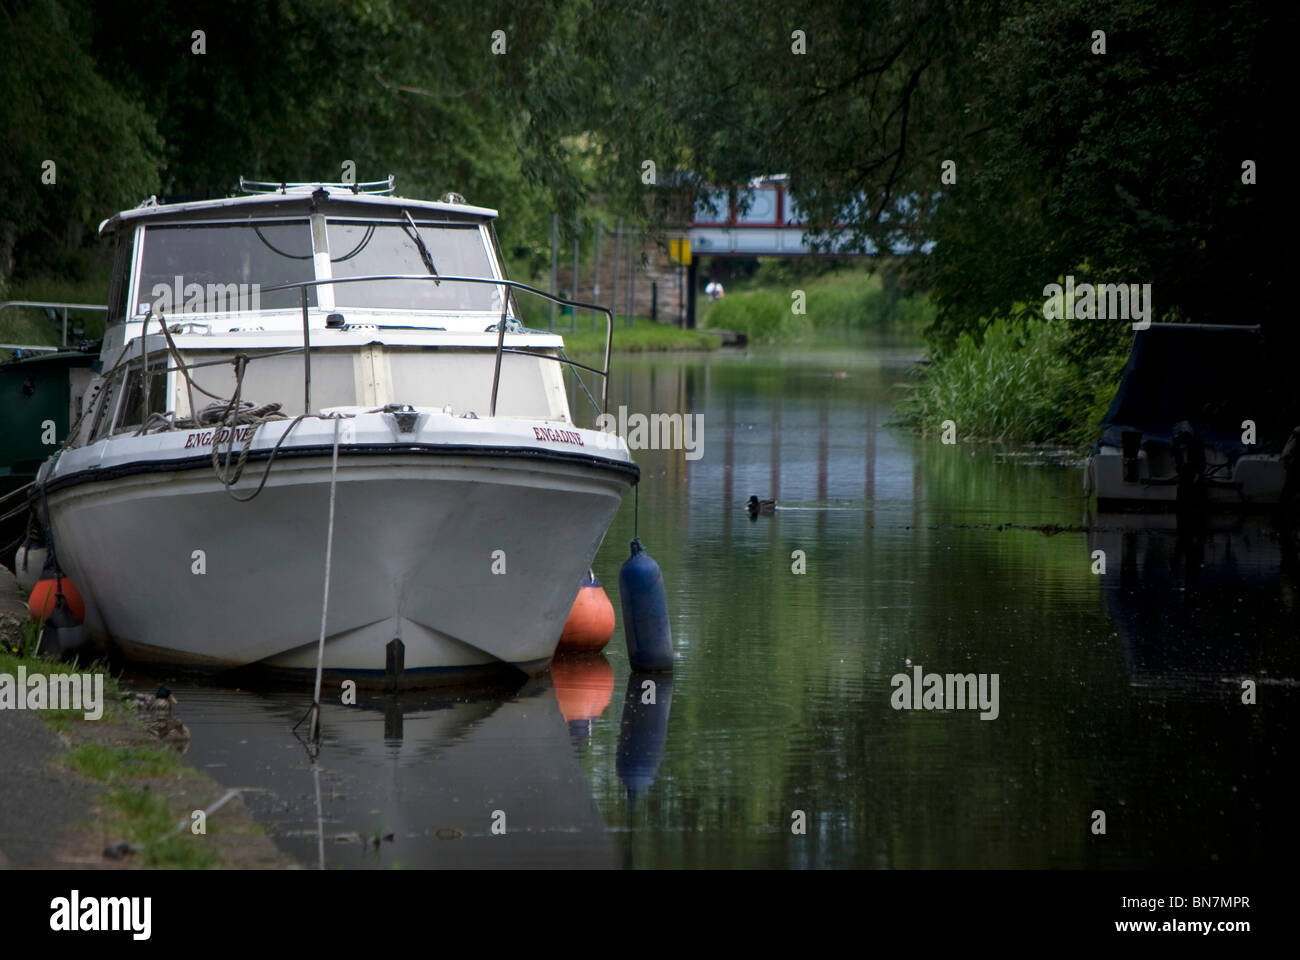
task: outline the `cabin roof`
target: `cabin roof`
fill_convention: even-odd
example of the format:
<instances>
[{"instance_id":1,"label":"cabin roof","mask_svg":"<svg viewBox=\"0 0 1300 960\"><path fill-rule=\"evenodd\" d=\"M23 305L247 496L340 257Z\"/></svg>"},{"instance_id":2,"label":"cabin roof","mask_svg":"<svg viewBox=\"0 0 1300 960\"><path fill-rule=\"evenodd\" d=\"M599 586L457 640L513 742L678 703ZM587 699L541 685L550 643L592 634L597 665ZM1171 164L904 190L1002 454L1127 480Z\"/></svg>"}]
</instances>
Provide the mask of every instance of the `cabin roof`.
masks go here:
<instances>
[{"instance_id":1,"label":"cabin roof","mask_svg":"<svg viewBox=\"0 0 1300 960\"><path fill-rule=\"evenodd\" d=\"M432 211L452 215L470 221L495 219L498 213L495 209L457 202L435 201L354 192L331 184L289 185L284 192L262 193L180 203L160 204L152 198L138 207L120 212L100 223L99 234L103 235L116 229L119 224L130 221L210 214L234 220L253 215L288 215L308 212L318 209L356 215L368 209L373 213L398 211L402 209ZM322 201L317 196L318 189L325 191L327 199Z\"/></svg>"},{"instance_id":2,"label":"cabin roof","mask_svg":"<svg viewBox=\"0 0 1300 960\"><path fill-rule=\"evenodd\" d=\"M1292 425L1273 417L1278 405L1267 397L1274 385L1267 380L1266 348L1260 325L1154 324L1135 333L1132 349L1112 404L1101 421L1103 445L1120 447L1124 431L1138 431L1147 439L1172 444L1173 426L1182 420L1192 423L1202 437L1233 459L1247 451L1241 439L1244 418L1257 420L1261 441L1285 435Z\"/></svg>"}]
</instances>

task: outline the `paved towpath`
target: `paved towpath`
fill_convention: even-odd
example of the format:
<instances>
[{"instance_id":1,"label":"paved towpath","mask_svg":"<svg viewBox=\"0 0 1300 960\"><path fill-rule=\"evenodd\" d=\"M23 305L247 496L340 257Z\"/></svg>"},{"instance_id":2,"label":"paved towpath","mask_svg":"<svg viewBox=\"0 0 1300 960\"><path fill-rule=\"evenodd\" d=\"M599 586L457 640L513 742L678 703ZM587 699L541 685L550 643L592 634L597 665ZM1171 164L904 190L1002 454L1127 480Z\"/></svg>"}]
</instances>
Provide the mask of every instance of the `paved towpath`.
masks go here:
<instances>
[{"instance_id":1,"label":"paved towpath","mask_svg":"<svg viewBox=\"0 0 1300 960\"><path fill-rule=\"evenodd\" d=\"M75 775L62 762L69 748L92 745L114 749L157 750L160 741L124 706L112 701L100 721L72 723L56 730L37 713L0 708L0 869L43 868L119 869L145 865L142 857L106 858L105 848L123 840L122 825L105 818L102 798L105 785ZM236 869L279 869L296 866L253 820L238 796L219 809L219 829L197 837L187 832L181 835L216 849L216 865ZM207 809L226 793L226 789L210 776L183 762L177 770L160 777L127 778L123 783L162 798L179 824L196 809ZM19 637L28 613L9 570L0 565L0 643ZM16 673L12 657L0 662L0 673Z\"/></svg>"},{"instance_id":2,"label":"paved towpath","mask_svg":"<svg viewBox=\"0 0 1300 960\"><path fill-rule=\"evenodd\" d=\"M95 787L54 762L64 749L58 734L34 713L0 709L0 869L66 866L57 859L67 837L90 817ZM10 640L28 614L11 571L0 565L0 642Z\"/></svg>"},{"instance_id":3,"label":"paved towpath","mask_svg":"<svg viewBox=\"0 0 1300 960\"><path fill-rule=\"evenodd\" d=\"M59 736L34 714L0 709L0 868L67 867L58 854L67 846L67 839L91 817L95 786L56 765L55 759L64 751Z\"/></svg>"}]
</instances>

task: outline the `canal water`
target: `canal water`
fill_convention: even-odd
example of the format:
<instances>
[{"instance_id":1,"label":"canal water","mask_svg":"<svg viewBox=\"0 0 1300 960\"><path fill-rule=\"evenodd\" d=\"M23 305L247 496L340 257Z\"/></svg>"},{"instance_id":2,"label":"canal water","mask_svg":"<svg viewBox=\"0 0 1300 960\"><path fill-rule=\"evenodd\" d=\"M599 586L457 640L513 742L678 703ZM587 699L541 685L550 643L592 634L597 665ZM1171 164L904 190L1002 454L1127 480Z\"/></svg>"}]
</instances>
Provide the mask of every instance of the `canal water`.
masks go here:
<instances>
[{"instance_id":1,"label":"canal water","mask_svg":"<svg viewBox=\"0 0 1300 960\"><path fill-rule=\"evenodd\" d=\"M249 788L245 803L282 849L306 865L330 868L536 867L1198 867L1258 865L1295 846L1285 788L1295 767L1298 620L1296 535L1263 521L1226 518L1181 528L1172 518L1087 517L1079 466L1053 454L921 438L888 424L917 348L887 344L622 358L610 394L614 410L703 415L703 444L694 460L679 450L640 450L639 518L629 495L594 564L618 610L617 575L634 530L664 571L678 662L670 680L631 674L620 625L603 656L559 659L547 676L495 690L370 699L324 708L325 741L314 763L292 728L307 708L311 689L248 691L176 681L177 711L193 732L188 757L227 787ZM990 709L928 709L920 694L896 710L896 676L982 674ZM750 495L777 500L776 513L751 520L744 505Z\"/></svg>"}]
</instances>

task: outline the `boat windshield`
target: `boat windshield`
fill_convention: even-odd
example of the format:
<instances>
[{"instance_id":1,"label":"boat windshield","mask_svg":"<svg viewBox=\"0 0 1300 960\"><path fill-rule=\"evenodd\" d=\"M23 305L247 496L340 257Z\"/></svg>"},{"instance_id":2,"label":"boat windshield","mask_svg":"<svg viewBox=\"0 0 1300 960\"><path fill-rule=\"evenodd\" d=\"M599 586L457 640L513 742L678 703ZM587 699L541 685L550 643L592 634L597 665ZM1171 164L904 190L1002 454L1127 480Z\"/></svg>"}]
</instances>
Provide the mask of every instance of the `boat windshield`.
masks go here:
<instances>
[{"instance_id":1,"label":"boat windshield","mask_svg":"<svg viewBox=\"0 0 1300 960\"><path fill-rule=\"evenodd\" d=\"M151 306L169 315L181 313L217 313L299 307L301 300L297 289L263 292L264 287L315 279L310 224L306 218L298 220L208 224L152 224L145 229L137 308L143 314ZM309 305L316 304L315 290L309 288Z\"/></svg>"},{"instance_id":2,"label":"boat windshield","mask_svg":"<svg viewBox=\"0 0 1300 960\"><path fill-rule=\"evenodd\" d=\"M431 274L407 222L379 222L328 220L328 241L334 278L400 274L422 275ZM393 308L423 310L461 310L499 312L501 291L496 285L444 281L383 281L334 284L334 300L338 307ZM437 276L493 277L491 261L482 230L477 224L415 223Z\"/></svg>"}]
</instances>

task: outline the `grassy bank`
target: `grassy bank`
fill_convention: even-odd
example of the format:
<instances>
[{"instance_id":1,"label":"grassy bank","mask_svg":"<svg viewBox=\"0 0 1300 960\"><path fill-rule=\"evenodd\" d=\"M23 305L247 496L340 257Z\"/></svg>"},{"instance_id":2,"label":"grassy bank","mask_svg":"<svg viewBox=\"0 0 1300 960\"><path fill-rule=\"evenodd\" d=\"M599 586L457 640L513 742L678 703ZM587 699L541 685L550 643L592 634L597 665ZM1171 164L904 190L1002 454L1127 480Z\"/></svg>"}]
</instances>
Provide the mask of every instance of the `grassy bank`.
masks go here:
<instances>
[{"instance_id":1,"label":"grassy bank","mask_svg":"<svg viewBox=\"0 0 1300 960\"><path fill-rule=\"evenodd\" d=\"M188 830L177 829L186 812L177 817L166 797L158 788L184 775L184 763L174 750L160 746L122 746L88 743L72 748L63 760L66 767L104 786L100 804L101 822L99 826L106 836L120 838L115 842L130 845L140 853L146 866L193 869L211 868L218 865L220 858L213 846L197 843Z\"/></svg>"},{"instance_id":2,"label":"grassy bank","mask_svg":"<svg viewBox=\"0 0 1300 960\"><path fill-rule=\"evenodd\" d=\"M719 336L699 330L684 330L674 325L658 323L638 317L630 328L622 320L616 321L613 333L613 347L615 352L626 353L651 351L704 350L716 349L722 343ZM557 320L557 332L565 338L567 354L598 354L604 349L605 335L603 327L595 332L591 331L589 318L580 318L577 332L569 333L567 323L562 324Z\"/></svg>"},{"instance_id":3,"label":"grassy bank","mask_svg":"<svg viewBox=\"0 0 1300 960\"><path fill-rule=\"evenodd\" d=\"M108 290L107 271L103 278L79 281L69 279L39 278L0 287L0 301L15 300L102 304L107 302ZM12 343L37 346L56 346L60 344L61 322L52 322L43 310L31 308L10 308L0 311L0 343ZM105 314L97 311L69 311L69 343L82 338L93 339L102 336ZM10 351L0 351L0 356L7 357ZM77 327L81 328L81 333L74 332Z\"/></svg>"},{"instance_id":4,"label":"grassy bank","mask_svg":"<svg viewBox=\"0 0 1300 960\"><path fill-rule=\"evenodd\" d=\"M1114 396L1128 354L1125 337L1112 337L1106 342L1089 342L1064 322L1044 320L1021 310L1012 317L997 318L987 325L982 335L962 334L948 350L932 346L929 362L918 368L896 410L896 421L927 434L941 432L943 421L952 420L960 440L1004 440L1031 443L1062 443L1082 448L1096 439L1097 426Z\"/></svg>"},{"instance_id":5,"label":"grassy bank","mask_svg":"<svg viewBox=\"0 0 1300 960\"><path fill-rule=\"evenodd\" d=\"M35 713L59 737L49 762L57 776L78 778L94 785L93 820L70 825L72 835L62 835L64 830L32 822L32 835L42 835L52 861L71 856L74 862L107 866L196 869L218 867L283 867L289 864L237 801L228 804L206 821L206 833L194 834L189 828L193 812L207 807L225 792L221 786L186 762L179 752L151 735L107 667L103 663L79 664L39 657L30 652L38 631L29 627L18 637L11 636L0 650L0 674L16 677L21 666L28 676L85 673L104 675L102 717L90 721L81 710L40 710ZM106 859L105 850L116 848L117 859ZM0 763L4 762L5 743L0 738Z\"/></svg>"},{"instance_id":6,"label":"grassy bank","mask_svg":"<svg viewBox=\"0 0 1300 960\"><path fill-rule=\"evenodd\" d=\"M795 343L829 331L866 331L893 330L919 333L933 320L934 308L925 296L905 297L878 273L870 272L866 265L851 264L826 267L814 263L796 264L789 261L764 261L750 277L724 283L727 295L715 302L701 296L698 302L698 326L742 332L754 343Z\"/></svg>"}]
</instances>

